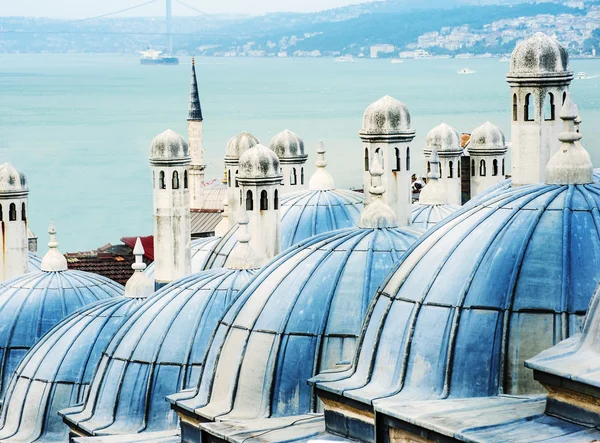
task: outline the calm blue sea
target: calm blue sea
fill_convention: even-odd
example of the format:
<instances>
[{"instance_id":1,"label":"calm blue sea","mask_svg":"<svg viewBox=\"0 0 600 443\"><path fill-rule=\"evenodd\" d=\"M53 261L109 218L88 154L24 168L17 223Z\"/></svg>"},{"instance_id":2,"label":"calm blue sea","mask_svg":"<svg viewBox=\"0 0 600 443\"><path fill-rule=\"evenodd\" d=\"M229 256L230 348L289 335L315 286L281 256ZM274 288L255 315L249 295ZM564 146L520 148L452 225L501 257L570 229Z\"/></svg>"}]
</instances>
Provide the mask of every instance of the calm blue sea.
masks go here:
<instances>
[{"instance_id":1,"label":"calm blue sea","mask_svg":"<svg viewBox=\"0 0 600 443\"><path fill-rule=\"evenodd\" d=\"M30 186L30 226L39 236L42 251L47 240L46 226L51 218L55 220L62 252L96 248L108 242L118 243L120 236L152 234L152 203L148 151L153 137L169 127L185 135L189 87L190 59L182 59L180 66L140 66L137 57L112 55L0 55L0 162L10 162L27 175ZM409 105L417 135L414 146L422 149L426 132L441 122L446 122L461 132L467 132L487 120L499 125L509 137L510 93L504 78L509 64L494 60L414 60L396 65L384 60L362 60L351 63L335 63L330 59L297 59L201 58L197 64L204 118L204 131L208 178L222 177L224 151L227 140L241 130L250 131L265 144L279 131L288 128L304 138L309 154L310 169L315 159L314 150L319 140L325 141L329 167L338 187L360 186L361 182L362 148L358 136L363 111L368 104L388 93ZM591 152L595 165L600 167L600 60L572 60L572 69L597 77L573 82L572 90L584 121L582 128L584 146ZM472 75L457 75L462 66L477 71ZM414 163L417 172L423 168L424 159L420 156Z\"/></svg>"}]
</instances>

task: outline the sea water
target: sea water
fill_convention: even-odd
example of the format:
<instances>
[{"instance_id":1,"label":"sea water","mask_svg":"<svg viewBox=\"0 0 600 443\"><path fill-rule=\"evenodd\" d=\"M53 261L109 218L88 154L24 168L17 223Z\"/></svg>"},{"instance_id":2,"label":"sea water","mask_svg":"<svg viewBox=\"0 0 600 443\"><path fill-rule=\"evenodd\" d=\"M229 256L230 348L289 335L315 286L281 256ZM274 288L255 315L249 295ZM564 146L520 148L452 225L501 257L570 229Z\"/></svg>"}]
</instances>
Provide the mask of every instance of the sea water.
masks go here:
<instances>
[{"instance_id":1,"label":"sea water","mask_svg":"<svg viewBox=\"0 0 600 443\"><path fill-rule=\"evenodd\" d=\"M40 250L45 251L48 220L54 219L63 253L96 248L109 242L118 243L120 237L152 234L153 228L151 176L148 160L150 143L157 134L170 128L186 136L191 59L182 57L180 66L141 66L137 57L113 55L0 55L0 162L11 162L27 176L30 185L29 226L39 236ZM356 60L350 63L337 63L329 59L201 58L196 63L204 121L206 179L223 177L223 155L228 138L241 131L250 131L266 145L275 134L287 128L303 137L309 158L307 176L314 170L315 150L319 139L326 143L328 168L339 188L359 187L362 183L363 152L358 134L364 110L372 101L389 94L408 105L417 135L412 146L413 171L424 176L422 150L427 131L444 121L464 133L489 120L500 127L510 141L511 98L505 76L510 66L495 59L460 60L448 59L409 60L395 65L386 60ZM600 164L600 60L572 60L572 71L585 71L590 79L572 81L572 93L582 115L583 145L589 150L596 167ZM476 72L471 75L456 74L464 66Z\"/></svg>"}]
</instances>

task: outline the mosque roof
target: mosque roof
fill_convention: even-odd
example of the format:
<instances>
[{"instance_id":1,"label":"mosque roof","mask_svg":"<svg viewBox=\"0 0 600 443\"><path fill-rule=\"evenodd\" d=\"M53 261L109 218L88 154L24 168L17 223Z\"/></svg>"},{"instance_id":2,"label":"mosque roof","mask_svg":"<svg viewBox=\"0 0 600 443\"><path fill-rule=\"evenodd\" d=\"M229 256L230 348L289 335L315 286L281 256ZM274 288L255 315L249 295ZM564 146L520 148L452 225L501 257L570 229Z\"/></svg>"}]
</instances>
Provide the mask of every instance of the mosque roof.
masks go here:
<instances>
[{"instance_id":1,"label":"mosque roof","mask_svg":"<svg viewBox=\"0 0 600 443\"><path fill-rule=\"evenodd\" d=\"M131 315L114 336L103 355L92 383L89 397L84 405L64 412L65 419L87 435L108 434L123 434L174 429L177 425L176 417L164 400L165 396L197 384L207 347L214 329L225 310L236 298L239 291L253 275L255 271L218 269L206 271L180 279L162 288Z\"/></svg>"},{"instance_id":2,"label":"mosque roof","mask_svg":"<svg viewBox=\"0 0 600 443\"><path fill-rule=\"evenodd\" d=\"M6 391L0 422L0 440L4 442L68 441L68 429L57 414L58 410L77 404L85 395L101 356L112 337L132 312L141 305L142 300L135 298L113 297L82 308L63 320L40 339L27 354L16 370Z\"/></svg>"},{"instance_id":3,"label":"mosque roof","mask_svg":"<svg viewBox=\"0 0 600 443\"><path fill-rule=\"evenodd\" d=\"M286 129L273 137L268 147L276 153L280 160L291 159L306 159L307 157L304 150L304 143L302 139L290 130Z\"/></svg>"},{"instance_id":4,"label":"mosque roof","mask_svg":"<svg viewBox=\"0 0 600 443\"><path fill-rule=\"evenodd\" d=\"M369 229L347 228L314 236L278 255L259 272L220 321L209 349L198 392L186 392L171 397L170 401L177 401L177 405L207 418L255 418L303 413L313 410L315 398L305 380L326 368L334 367L352 356L363 319L375 290L393 265L419 236L418 232L404 228Z\"/></svg>"},{"instance_id":5,"label":"mosque roof","mask_svg":"<svg viewBox=\"0 0 600 443\"><path fill-rule=\"evenodd\" d=\"M21 173L10 163L5 163L0 166L0 194L15 194L26 193L29 191L26 177Z\"/></svg>"},{"instance_id":6,"label":"mosque roof","mask_svg":"<svg viewBox=\"0 0 600 443\"><path fill-rule=\"evenodd\" d=\"M522 362L579 330L591 297L600 279L600 226L595 222L600 203L600 188L596 185L553 185L539 184L504 190L485 202L460 210L423 236L399 263L375 296L373 312L363 330L368 332L361 339L361 353L348 373L323 378L318 388L369 404L376 398L389 397L399 401L421 400L451 397L468 397L537 392L540 388Z\"/></svg>"},{"instance_id":7,"label":"mosque roof","mask_svg":"<svg viewBox=\"0 0 600 443\"><path fill-rule=\"evenodd\" d=\"M510 71L509 76L542 76L546 75L559 74L563 75L569 73L568 52L557 40L541 32L537 32L516 46L511 57Z\"/></svg>"},{"instance_id":8,"label":"mosque roof","mask_svg":"<svg viewBox=\"0 0 600 443\"><path fill-rule=\"evenodd\" d=\"M33 253L29 252L29 272L33 272L41 270L41 259L40 257Z\"/></svg>"}]
</instances>

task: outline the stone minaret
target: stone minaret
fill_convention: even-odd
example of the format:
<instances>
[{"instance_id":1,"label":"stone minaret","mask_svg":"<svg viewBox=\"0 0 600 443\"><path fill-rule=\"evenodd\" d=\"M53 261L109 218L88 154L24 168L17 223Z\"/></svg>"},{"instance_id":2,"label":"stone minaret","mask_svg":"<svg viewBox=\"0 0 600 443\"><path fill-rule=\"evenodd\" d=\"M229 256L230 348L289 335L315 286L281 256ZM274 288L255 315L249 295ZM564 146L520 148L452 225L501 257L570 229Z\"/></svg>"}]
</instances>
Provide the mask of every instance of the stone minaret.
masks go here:
<instances>
[{"instance_id":1,"label":"stone minaret","mask_svg":"<svg viewBox=\"0 0 600 443\"><path fill-rule=\"evenodd\" d=\"M545 177L545 168L549 159L559 149L558 135L561 131L561 123L557 113L565 99L573 74L569 69L567 51L560 43L542 33L538 33L516 46L511 59L511 70L507 76L507 80L511 88L512 114L511 132L512 136L512 179L515 186L543 182Z\"/></svg>"},{"instance_id":2,"label":"stone minaret","mask_svg":"<svg viewBox=\"0 0 600 443\"><path fill-rule=\"evenodd\" d=\"M242 194L242 204L248 214L250 237L251 235L250 245L260 259L265 263L280 252L280 222L279 209L280 189L282 177L280 170L280 164L277 156L271 149L259 144L246 151L240 158L238 179ZM232 212L229 207L230 218Z\"/></svg>"},{"instance_id":3,"label":"stone minaret","mask_svg":"<svg viewBox=\"0 0 600 443\"><path fill-rule=\"evenodd\" d=\"M125 292L124 296L130 298L146 299L152 295L154 291L154 282L148 277L144 271L146 269L146 265L143 261L144 250L140 238L138 237L134 246L133 253L135 257L135 262L131 265L134 272L125 285Z\"/></svg>"},{"instance_id":4,"label":"stone minaret","mask_svg":"<svg viewBox=\"0 0 600 443\"><path fill-rule=\"evenodd\" d=\"M239 210L242 199L241 191L238 180L239 170L239 159L245 152L259 143L258 139L248 132L241 132L229 140L227 146L225 159L226 175L226 179L228 190L228 216L227 220L229 224L229 228L233 227L237 222L237 217L239 214Z\"/></svg>"},{"instance_id":5,"label":"stone minaret","mask_svg":"<svg viewBox=\"0 0 600 443\"><path fill-rule=\"evenodd\" d=\"M304 166L308 157L305 153L303 140L291 131L286 129L272 138L269 146L279 157L283 179L281 189L282 194L306 189L305 168Z\"/></svg>"},{"instance_id":6,"label":"stone minaret","mask_svg":"<svg viewBox=\"0 0 600 443\"><path fill-rule=\"evenodd\" d=\"M463 151L461 145L460 136L457 131L446 123L442 123L431 130L426 137L426 144L424 149L424 153L427 158L431 156L434 149L436 149L439 163L438 177L441 184L446 190L447 203L460 206L462 203L461 180L461 158ZM427 173L431 173L431 160L427 160Z\"/></svg>"},{"instance_id":7,"label":"stone minaret","mask_svg":"<svg viewBox=\"0 0 600 443\"><path fill-rule=\"evenodd\" d=\"M396 215L398 226L406 226L410 225L412 210L411 181L411 143L415 136L415 132L411 127L411 119L408 109L404 104L388 95L368 106L363 117L363 127L359 134L363 142L364 156L364 176L363 183L365 191L365 204L369 203L372 197L367 191L371 186L370 166L375 155L379 157L379 162L383 168L382 185L386 191L382 197L384 202L391 207Z\"/></svg>"},{"instance_id":8,"label":"stone minaret","mask_svg":"<svg viewBox=\"0 0 600 443\"><path fill-rule=\"evenodd\" d=\"M204 173L205 167L203 159L203 142L202 131L203 119L198 90L194 59L192 58L191 88L188 115L188 142L191 161L189 172L190 200L191 209L201 209L203 204L204 184Z\"/></svg>"},{"instance_id":9,"label":"stone minaret","mask_svg":"<svg viewBox=\"0 0 600 443\"><path fill-rule=\"evenodd\" d=\"M171 130L167 130L155 138L152 143L150 161L153 177L154 215L154 236L155 278L157 289L168 283L191 273L191 263L190 250L191 244L190 221L190 199L188 170L190 163L188 145L180 135Z\"/></svg>"},{"instance_id":10,"label":"stone minaret","mask_svg":"<svg viewBox=\"0 0 600 443\"><path fill-rule=\"evenodd\" d=\"M470 184L471 194L471 198L486 190L501 181L505 179L505 157L507 149L504 135L498 127L489 122L487 122L472 131L471 137L468 146L469 157L471 162L471 180Z\"/></svg>"},{"instance_id":11,"label":"stone minaret","mask_svg":"<svg viewBox=\"0 0 600 443\"><path fill-rule=\"evenodd\" d=\"M2 227L0 234L2 249L0 256L0 281L5 281L14 277L18 277L28 272L28 249L27 206L29 192L26 177L18 171L9 163L5 163L0 166L0 220Z\"/></svg>"}]
</instances>

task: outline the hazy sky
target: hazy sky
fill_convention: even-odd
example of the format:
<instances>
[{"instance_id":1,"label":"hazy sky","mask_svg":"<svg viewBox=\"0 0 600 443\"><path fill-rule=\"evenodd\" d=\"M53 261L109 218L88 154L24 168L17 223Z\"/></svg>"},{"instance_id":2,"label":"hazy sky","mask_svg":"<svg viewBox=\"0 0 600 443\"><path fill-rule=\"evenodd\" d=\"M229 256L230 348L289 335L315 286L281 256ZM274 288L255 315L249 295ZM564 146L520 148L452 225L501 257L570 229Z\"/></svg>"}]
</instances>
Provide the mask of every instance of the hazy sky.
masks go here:
<instances>
[{"instance_id":1,"label":"hazy sky","mask_svg":"<svg viewBox=\"0 0 600 443\"><path fill-rule=\"evenodd\" d=\"M99 15L144 3L149 0L4 0L0 0L0 16L33 16L59 18L82 18ZM369 0L218 0L180 0L207 13L226 13L261 14L268 12L287 11L310 12L352 4L363 3ZM119 14L119 16L154 16L164 14L165 0L156 0L155 2L137 9ZM174 15L199 15L181 4L176 0L172 0Z\"/></svg>"}]
</instances>

